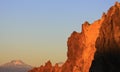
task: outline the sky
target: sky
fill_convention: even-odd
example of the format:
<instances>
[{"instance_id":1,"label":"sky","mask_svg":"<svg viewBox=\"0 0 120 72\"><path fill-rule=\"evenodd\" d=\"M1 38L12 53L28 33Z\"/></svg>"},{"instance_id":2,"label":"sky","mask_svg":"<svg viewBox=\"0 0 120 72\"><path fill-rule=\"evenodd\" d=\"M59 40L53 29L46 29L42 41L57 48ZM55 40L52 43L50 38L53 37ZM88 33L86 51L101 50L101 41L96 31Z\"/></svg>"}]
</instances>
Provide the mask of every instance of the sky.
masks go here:
<instances>
[{"instance_id":1,"label":"sky","mask_svg":"<svg viewBox=\"0 0 120 72\"><path fill-rule=\"evenodd\" d=\"M12 60L21 60L28 64L32 65L33 66L39 66L49 60L54 64L58 62L64 62L67 58L67 41L73 31L81 32L81 26L86 20L90 23L100 18L103 12L107 12L108 9L113 5L114 5L115 1L119 1L120 3L120 0L89 0L91 1L85 0L0 0L0 64L3 64Z\"/></svg>"}]
</instances>

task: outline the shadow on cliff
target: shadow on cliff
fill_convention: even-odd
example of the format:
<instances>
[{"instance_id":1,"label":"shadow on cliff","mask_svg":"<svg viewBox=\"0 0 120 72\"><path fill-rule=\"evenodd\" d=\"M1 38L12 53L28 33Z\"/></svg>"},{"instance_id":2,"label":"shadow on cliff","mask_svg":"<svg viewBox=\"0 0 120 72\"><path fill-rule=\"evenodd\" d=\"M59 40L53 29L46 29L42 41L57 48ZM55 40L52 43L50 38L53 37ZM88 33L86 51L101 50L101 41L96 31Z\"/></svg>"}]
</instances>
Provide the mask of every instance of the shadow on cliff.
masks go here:
<instances>
[{"instance_id":1,"label":"shadow on cliff","mask_svg":"<svg viewBox=\"0 0 120 72\"><path fill-rule=\"evenodd\" d=\"M95 54L95 58L92 63L90 70L90 72L120 72L120 52L119 54L109 53L100 53L96 52Z\"/></svg>"},{"instance_id":2,"label":"shadow on cliff","mask_svg":"<svg viewBox=\"0 0 120 72\"><path fill-rule=\"evenodd\" d=\"M91 65L89 72L120 72L120 48L118 44L120 43L116 41L114 35L113 31L111 28L111 32L107 32L107 30L103 27L105 26L104 24L101 28L99 36L97 39L95 44L96 50L94 57L94 59ZM105 33L104 35L102 34Z\"/></svg>"},{"instance_id":3,"label":"shadow on cliff","mask_svg":"<svg viewBox=\"0 0 120 72\"><path fill-rule=\"evenodd\" d=\"M96 48L96 51L94 56L94 60L92 62L89 72L120 72L120 46L119 48L117 41L116 43L115 39L113 35L115 34L111 34L111 36L107 38L106 37L105 35L100 36L102 35L100 34L100 35L97 39L95 44ZM103 31L99 32L101 33ZM103 29L102 27L101 29Z\"/></svg>"},{"instance_id":4,"label":"shadow on cliff","mask_svg":"<svg viewBox=\"0 0 120 72\"><path fill-rule=\"evenodd\" d=\"M120 12L119 7L120 9L120 3L116 2L116 4L115 5L111 7L106 16L104 21L103 22L99 32L99 35L97 39L95 44L96 50L94 57L94 59L91 65L91 67L89 71L90 72L120 72L120 19L119 21L120 17Z\"/></svg>"}]
</instances>

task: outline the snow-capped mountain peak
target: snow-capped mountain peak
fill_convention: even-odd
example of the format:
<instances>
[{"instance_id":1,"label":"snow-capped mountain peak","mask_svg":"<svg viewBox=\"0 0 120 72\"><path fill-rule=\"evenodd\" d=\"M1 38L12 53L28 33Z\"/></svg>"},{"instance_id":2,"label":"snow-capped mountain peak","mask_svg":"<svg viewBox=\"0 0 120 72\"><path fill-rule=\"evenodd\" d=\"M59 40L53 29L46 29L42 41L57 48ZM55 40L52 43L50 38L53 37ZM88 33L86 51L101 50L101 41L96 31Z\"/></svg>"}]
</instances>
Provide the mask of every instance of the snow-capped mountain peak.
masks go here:
<instances>
[{"instance_id":1,"label":"snow-capped mountain peak","mask_svg":"<svg viewBox=\"0 0 120 72\"><path fill-rule=\"evenodd\" d=\"M0 65L0 72L26 72L30 70L31 68L32 70L32 66L29 65L20 60L13 60L9 62L2 65Z\"/></svg>"},{"instance_id":2,"label":"snow-capped mountain peak","mask_svg":"<svg viewBox=\"0 0 120 72\"><path fill-rule=\"evenodd\" d=\"M13 60L9 63L11 63L15 65L23 65L25 63L23 61L19 60Z\"/></svg>"}]
</instances>

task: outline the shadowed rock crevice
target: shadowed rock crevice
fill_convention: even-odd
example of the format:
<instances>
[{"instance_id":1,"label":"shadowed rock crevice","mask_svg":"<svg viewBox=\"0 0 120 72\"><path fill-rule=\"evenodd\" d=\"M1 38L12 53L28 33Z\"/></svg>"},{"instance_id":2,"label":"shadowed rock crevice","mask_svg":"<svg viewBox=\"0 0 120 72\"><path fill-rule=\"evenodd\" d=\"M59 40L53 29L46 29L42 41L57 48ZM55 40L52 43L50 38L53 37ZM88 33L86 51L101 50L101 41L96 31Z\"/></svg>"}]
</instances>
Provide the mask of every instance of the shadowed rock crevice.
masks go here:
<instances>
[{"instance_id":1,"label":"shadowed rock crevice","mask_svg":"<svg viewBox=\"0 0 120 72\"><path fill-rule=\"evenodd\" d=\"M95 44L96 50L94 57L94 59L91 66L90 71L91 72L120 72L120 3L116 2L116 4L109 9L111 10L109 10L105 19L103 22L103 23L100 29L98 38L97 39Z\"/></svg>"},{"instance_id":2,"label":"shadowed rock crevice","mask_svg":"<svg viewBox=\"0 0 120 72\"><path fill-rule=\"evenodd\" d=\"M120 53L110 53L112 52L102 53L96 52L95 54L95 58L92 63L90 70L90 72L120 72Z\"/></svg>"},{"instance_id":3,"label":"shadowed rock crevice","mask_svg":"<svg viewBox=\"0 0 120 72\"><path fill-rule=\"evenodd\" d=\"M110 8L107 13L103 13L102 17L98 20L97 20L91 24L86 21L86 22L82 24L82 32L76 32L74 31L68 39L67 44L68 48L67 55L67 59L64 64L60 67L56 65L57 66L52 66L50 62L46 63L46 65L44 66L39 67L34 69L28 72L120 72L120 71L118 71L120 68L120 3L116 2L115 5Z\"/></svg>"}]
</instances>

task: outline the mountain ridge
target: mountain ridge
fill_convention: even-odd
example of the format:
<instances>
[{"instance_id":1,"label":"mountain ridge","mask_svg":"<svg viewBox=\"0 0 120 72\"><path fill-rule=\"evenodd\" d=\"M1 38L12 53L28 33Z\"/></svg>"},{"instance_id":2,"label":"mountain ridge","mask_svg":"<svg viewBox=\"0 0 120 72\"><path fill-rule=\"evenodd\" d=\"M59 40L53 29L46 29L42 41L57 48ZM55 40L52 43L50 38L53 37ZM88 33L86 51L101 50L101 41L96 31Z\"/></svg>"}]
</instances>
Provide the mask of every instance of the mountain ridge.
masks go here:
<instances>
[{"instance_id":1,"label":"mountain ridge","mask_svg":"<svg viewBox=\"0 0 120 72\"><path fill-rule=\"evenodd\" d=\"M26 72L31 69L32 69L32 66L29 65L24 63L23 61L19 60L11 60L13 61L0 65L0 72Z\"/></svg>"}]
</instances>

